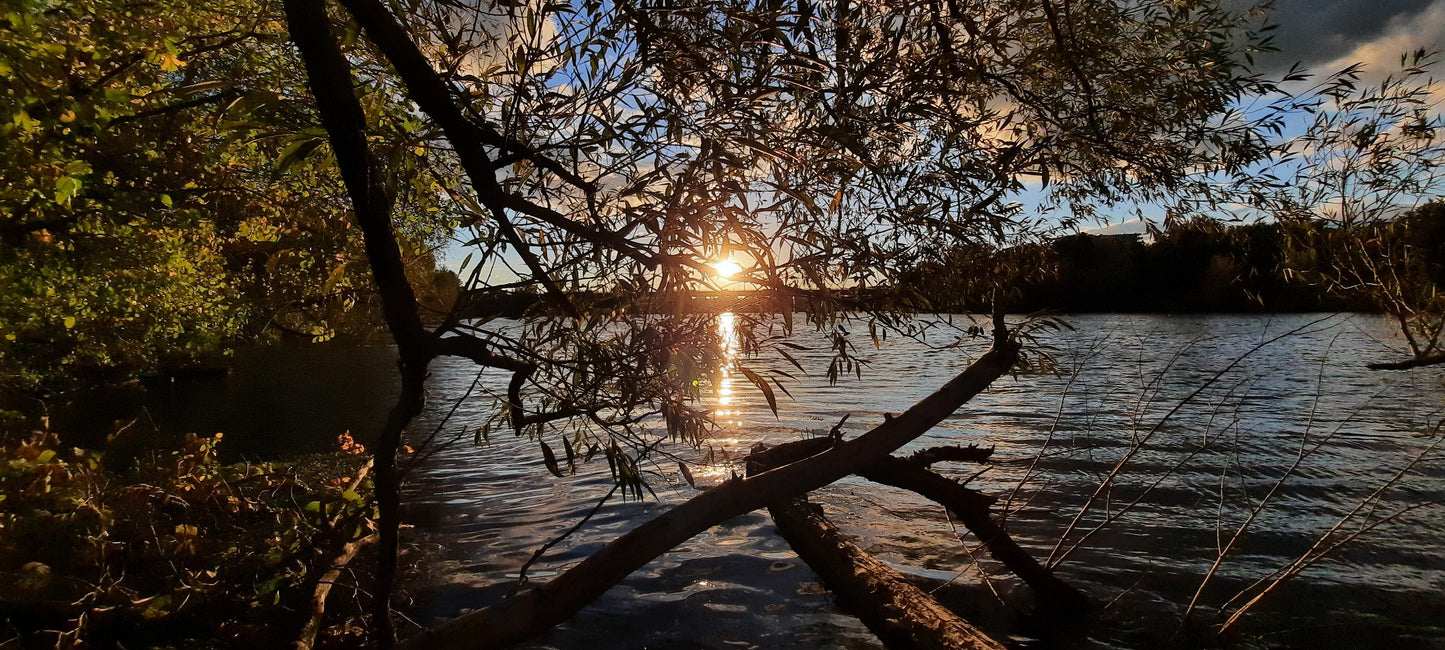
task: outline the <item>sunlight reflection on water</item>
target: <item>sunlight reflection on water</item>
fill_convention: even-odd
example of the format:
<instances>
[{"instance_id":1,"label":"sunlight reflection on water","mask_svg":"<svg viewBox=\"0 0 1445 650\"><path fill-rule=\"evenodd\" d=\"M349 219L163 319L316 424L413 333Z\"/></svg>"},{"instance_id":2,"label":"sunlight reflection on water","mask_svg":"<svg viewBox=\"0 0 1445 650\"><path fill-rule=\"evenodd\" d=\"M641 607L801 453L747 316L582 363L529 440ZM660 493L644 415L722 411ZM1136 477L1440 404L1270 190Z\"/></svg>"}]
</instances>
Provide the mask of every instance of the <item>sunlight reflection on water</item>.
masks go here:
<instances>
[{"instance_id":1,"label":"sunlight reflection on water","mask_svg":"<svg viewBox=\"0 0 1445 650\"><path fill-rule=\"evenodd\" d=\"M1346 513L1433 440L1424 434L1441 419L1444 370L1380 373L1362 369L1363 361L1395 358L1389 323L1370 316L1341 317L1257 351L1177 410L1179 401L1260 342L1316 318L1309 316L1094 316L1070 317L1077 329L1048 340L1066 373L1006 378L911 446L970 443L996 447L993 464L969 484L1010 504L1009 529L1038 558L1046 558L1080 508L1135 441L1146 438L1094 512L1081 517L1071 542L1136 500L1123 516L1093 534L1058 567L1058 573L1109 606L1089 645L1140 647L1168 638L1219 549L1281 475L1291 476L1251 525L1200 599L1211 606L1302 554ZM817 578L796 559L779 570L772 564L792 555L760 511L717 526L642 569L537 647L722 647L745 643L763 647L876 647L871 635L812 586ZM545 540L571 526L611 486L606 464L594 462L565 480L548 476L533 441L496 433L487 446L453 445L413 471L407 489L413 523L447 547L443 583L470 586L504 581ZM1249 624L1257 631L1293 630L1264 641L1308 645L1342 639L1423 638L1445 643L1436 624L1445 618L1445 540L1437 509L1419 511L1319 563L1263 604ZM781 399L776 417L755 388L724 373L710 398L724 427L712 441L716 459L741 457L754 442L778 443L824 433L846 414L845 436L854 437L926 395L983 352L986 342L916 341L894 336L878 349L858 344L869 363L861 378L827 384L828 344L809 331L789 339L807 348L793 353L810 373L787 387L796 400ZM976 563L938 507L913 495L849 478L815 494L839 527L893 565L944 580L962 575L955 590L991 599L973 576L985 569L1006 599L1018 589L986 556ZM651 467L658 501L608 503L578 536L559 545L532 573L561 571L616 535L694 494L668 462ZM1377 501L1377 516L1420 501L1445 499L1445 465L1436 453ZM431 381L432 405L414 429L427 432L476 375L465 363L438 363ZM426 594L423 616L444 616L497 599L506 589L471 591L440 585ZM693 468L699 486L721 481L740 469L728 461ZM453 429L488 416L489 404L475 400L460 406ZM739 354L735 319L728 313L717 324L729 358ZM791 368L785 360L763 358L746 360L758 372ZM985 618L985 623L1028 638L1027 625ZM952 475L968 478L980 468L956 467ZM1215 622L1207 608L1199 620Z\"/></svg>"}]
</instances>

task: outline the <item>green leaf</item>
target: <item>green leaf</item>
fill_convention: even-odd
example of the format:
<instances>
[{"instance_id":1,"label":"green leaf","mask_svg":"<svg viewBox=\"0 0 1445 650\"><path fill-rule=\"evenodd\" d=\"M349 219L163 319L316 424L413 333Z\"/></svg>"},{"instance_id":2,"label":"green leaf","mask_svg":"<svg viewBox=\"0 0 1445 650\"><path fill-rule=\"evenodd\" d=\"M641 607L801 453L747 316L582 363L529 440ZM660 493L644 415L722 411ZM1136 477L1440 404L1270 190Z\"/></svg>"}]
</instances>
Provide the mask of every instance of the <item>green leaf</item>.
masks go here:
<instances>
[{"instance_id":1,"label":"green leaf","mask_svg":"<svg viewBox=\"0 0 1445 650\"><path fill-rule=\"evenodd\" d=\"M160 201L162 205L168 208L173 207L173 201L171 196L167 194L160 194Z\"/></svg>"},{"instance_id":2,"label":"green leaf","mask_svg":"<svg viewBox=\"0 0 1445 650\"><path fill-rule=\"evenodd\" d=\"M284 174L298 164L305 161L310 154L324 142L320 137L309 137L311 138L296 139L282 149L278 155L276 174Z\"/></svg>"},{"instance_id":3,"label":"green leaf","mask_svg":"<svg viewBox=\"0 0 1445 650\"><path fill-rule=\"evenodd\" d=\"M56 180L55 202L60 205L67 205L71 200L79 191L81 187L81 181L71 176L63 176Z\"/></svg>"},{"instance_id":4,"label":"green leaf","mask_svg":"<svg viewBox=\"0 0 1445 650\"><path fill-rule=\"evenodd\" d=\"M353 490L346 490L341 495L344 500L355 503L363 500L363 497L357 492Z\"/></svg>"},{"instance_id":5,"label":"green leaf","mask_svg":"<svg viewBox=\"0 0 1445 650\"><path fill-rule=\"evenodd\" d=\"M56 457L56 450L46 450L37 457L36 462L40 464L48 463Z\"/></svg>"},{"instance_id":6,"label":"green leaf","mask_svg":"<svg viewBox=\"0 0 1445 650\"><path fill-rule=\"evenodd\" d=\"M74 328L77 322L76 318L73 316L66 316L63 320L64 327L67 329L71 329Z\"/></svg>"}]
</instances>

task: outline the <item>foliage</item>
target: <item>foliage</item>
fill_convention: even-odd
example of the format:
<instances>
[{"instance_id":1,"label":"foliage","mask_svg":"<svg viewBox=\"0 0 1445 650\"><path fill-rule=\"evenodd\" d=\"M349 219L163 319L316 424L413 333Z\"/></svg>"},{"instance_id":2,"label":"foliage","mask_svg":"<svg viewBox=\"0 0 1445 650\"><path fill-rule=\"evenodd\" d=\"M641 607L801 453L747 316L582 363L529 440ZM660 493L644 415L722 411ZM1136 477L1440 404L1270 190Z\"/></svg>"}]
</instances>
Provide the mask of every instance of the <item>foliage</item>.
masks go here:
<instances>
[{"instance_id":1,"label":"foliage","mask_svg":"<svg viewBox=\"0 0 1445 650\"><path fill-rule=\"evenodd\" d=\"M476 338L512 364L529 366L505 400L511 427L538 435L549 426L568 436L584 429L577 452L625 438L639 455L652 443L636 425L667 407L670 423L694 421L698 384L718 375L717 360L702 353L716 323L680 307L693 290L723 286L710 265L730 255L744 267L731 286L768 289L786 297L807 297L812 323L842 337L841 312L868 311L869 331L908 327L895 313L919 298L894 291L901 276L942 249L970 252L951 267L992 270L972 278L979 294L991 296L1037 268L1017 244L1036 244L1050 225L1007 199L1029 186L1042 189L1045 211L1067 207L1080 214L1129 194L1157 195L1177 186L1193 170L1238 168L1258 155L1255 126L1230 111L1239 97L1273 88L1244 65L1240 50L1262 45L1254 16L1204 2L1023 4L1006 2L686 3L484 3L468 6L420 0L387 4L357 0L342 3L392 70L389 74L452 144L423 151L426 166L453 170L468 182L442 186L462 212L470 253L463 283L470 297L525 290L544 297L535 318L518 327L448 321L438 333ZM746 319L737 328L766 351L778 349L771 331L752 332ZM596 297L599 290L646 297L647 310ZM833 366L848 367L847 345L840 345Z\"/></svg>"},{"instance_id":2,"label":"foliage","mask_svg":"<svg viewBox=\"0 0 1445 650\"><path fill-rule=\"evenodd\" d=\"M253 0L229 0L188 5L158 14L153 6L133 0L42 1L7 3L0 19L0 265L0 383L11 389L64 388L81 381L116 379L218 352L228 343L282 330L320 338L374 319L372 296L358 238L346 218L328 153L285 47L283 26L275 4ZM420 281L432 270L428 248L443 220L426 176L397 168L396 177L414 199L399 217ZM396 113L380 120L393 146L418 146L425 134Z\"/></svg>"},{"instance_id":3,"label":"foliage","mask_svg":"<svg viewBox=\"0 0 1445 650\"><path fill-rule=\"evenodd\" d=\"M9 619L3 633L62 646L180 642L188 633L239 644L290 639L295 607L309 597L319 571L324 571L339 546L370 533L369 482L348 486L362 464L360 455L346 454L297 459L288 464L222 466L215 460L221 437L188 436L177 450L154 453L129 475L117 476L102 470L99 453L60 447L53 434L38 432L0 448L0 605Z\"/></svg>"},{"instance_id":4,"label":"foliage","mask_svg":"<svg viewBox=\"0 0 1445 650\"><path fill-rule=\"evenodd\" d=\"M1268 164L1233 179L1223 192L1232 207L1244 207L1245 219L1262 216L1287 224L1286 263L1291 273L1315 282L1333 294L1368 300L1396 320L1416 362L1439 357L1445 304L1438 292L1438 208L1425 205L1445 197L1445 178L1438 163L1445 151L1445 138L1440 138L1445 121L1438 109L1439 86L1431 73L1439 64L1439 54L1421 50L1401 57L1401 68L1378 83L1365 83L1363 67L1354 65L1274 107L1278 110L1301 111L1311 117L1298 132L1276 131L1281 138Z\"/></svg>"}]
</instances>

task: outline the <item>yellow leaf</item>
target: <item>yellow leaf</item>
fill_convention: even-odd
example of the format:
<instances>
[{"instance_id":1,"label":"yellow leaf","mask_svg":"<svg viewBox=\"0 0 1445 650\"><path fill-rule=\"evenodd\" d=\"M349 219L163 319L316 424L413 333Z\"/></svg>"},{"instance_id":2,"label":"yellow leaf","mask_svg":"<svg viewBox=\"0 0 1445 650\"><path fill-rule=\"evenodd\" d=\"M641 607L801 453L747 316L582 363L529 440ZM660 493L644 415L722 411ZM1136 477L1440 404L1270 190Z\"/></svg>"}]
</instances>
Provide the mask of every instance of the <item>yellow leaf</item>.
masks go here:
<instances>
[{"instance_id":1,"label":"yellow leaf","mask_svg":"<svg viewBox=\"0 0 1445 650\"><path fill-rule=\"evenodd\" d=\"M178 58L174 53L158 53L155 58L162 71L176 71L185 66L185 62Z\"/></svg>"},{"instance_id":2,"label":"yellow leaf","mask_svg":"<svg viewBox=\"0 0 1445 650\"><path fill-rule=\"evenodd\" d=\"M76 324L76 318L72 316L68 316L64 318L64 326L68 329L72 329Z\"/></svg>"}]
</instances>

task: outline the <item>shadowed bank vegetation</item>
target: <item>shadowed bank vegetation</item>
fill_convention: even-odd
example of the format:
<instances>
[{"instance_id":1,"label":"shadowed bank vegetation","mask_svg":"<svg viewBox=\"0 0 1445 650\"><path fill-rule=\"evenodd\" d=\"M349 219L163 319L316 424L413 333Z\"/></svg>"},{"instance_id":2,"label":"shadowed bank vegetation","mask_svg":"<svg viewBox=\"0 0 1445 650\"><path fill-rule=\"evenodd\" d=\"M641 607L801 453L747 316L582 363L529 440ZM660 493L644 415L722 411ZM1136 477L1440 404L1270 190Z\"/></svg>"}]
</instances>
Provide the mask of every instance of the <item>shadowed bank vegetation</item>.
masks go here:
<instances>
[{"instance_id":1,"label":"shadowed bank vegetation","mask_svg":"<svg viewBox=\"0 0 1445 650\"><path fill-rule=\"evenodd\" d=\"M223 438L188 436L178 448L152 449L123 472L105 469L101 454L61 445L52 432L19 433L19 427L7 427L6 442L0 447L0 635L55 647L279 647L293 643L305 633L313 642L323 629L307 629L315 608L311 605L325 575L336 566L338 573L375 536L364 450L347 440L344 452L271 463L220 465L216 452ZM333 625L324 628L326 643L356 643L365 574L327 575L350 598L336 598Z\"/></svg>"}]
</instances>

